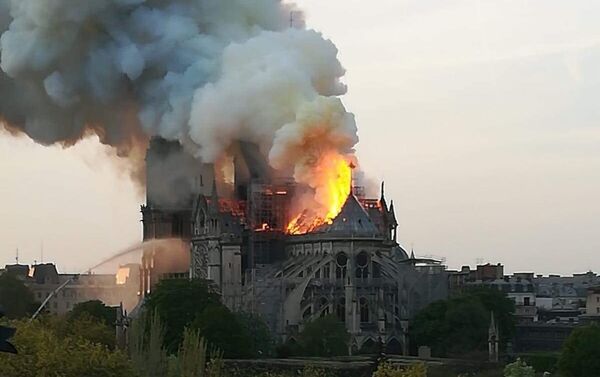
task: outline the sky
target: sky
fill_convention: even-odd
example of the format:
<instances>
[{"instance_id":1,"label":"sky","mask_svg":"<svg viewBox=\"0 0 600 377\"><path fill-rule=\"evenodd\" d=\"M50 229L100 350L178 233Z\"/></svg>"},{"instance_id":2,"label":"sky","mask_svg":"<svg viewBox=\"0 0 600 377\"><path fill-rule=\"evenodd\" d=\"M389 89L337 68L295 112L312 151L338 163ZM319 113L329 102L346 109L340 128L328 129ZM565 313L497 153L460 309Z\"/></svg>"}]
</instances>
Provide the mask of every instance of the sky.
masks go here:
<instances>
[{"instance_id":1,"label":"sky","mask_svg":"<svg viewBox=\"0 0 600 377\"><path fill-rule=\"evenodd\" d=\"M349 90L342 101L356 115L360 140L357 150L361 165L371 179L386 182L387 199L394 199L399 226L399 242L417 255L441 258L451 269L480 262L504 263L506 272L524 271L568 274L600 269L600 106L596 105L600 96L600 2L579 0L509 0L505 1L427 0L378 0L375 4L357 0L297 0L306 13L308 27L315 28L338 46ZM0 136L0 264L14 262L17 247L22 264L43 260L55 262L61 271L81 271L141 239L140 206L145 199L111 156L111 151L91 138L71 148L38 146L24 137Z\"/></svg>"}]
</instances>

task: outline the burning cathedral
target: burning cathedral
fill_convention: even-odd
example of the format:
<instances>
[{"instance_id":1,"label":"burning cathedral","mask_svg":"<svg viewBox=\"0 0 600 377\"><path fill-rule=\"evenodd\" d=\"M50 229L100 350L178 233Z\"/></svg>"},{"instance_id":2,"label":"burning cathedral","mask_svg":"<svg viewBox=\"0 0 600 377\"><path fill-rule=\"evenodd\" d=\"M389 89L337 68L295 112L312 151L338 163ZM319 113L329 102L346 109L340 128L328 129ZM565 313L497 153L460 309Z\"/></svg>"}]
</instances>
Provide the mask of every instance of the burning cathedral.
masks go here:
<instances>
[{"instance_id":1,"label":"burning cathedral","mask_svg":"<svg viewBox=\"0 0 600 377\"><path fill-rule=\"evenodd\" d=\"M153 164L162 164L180 152L180 144L153 138L147 155L148 185L147 204L142 207L145 238L181 238L184 242L165 251L167 258L154 258L157 251L154 246L146 253L143 274L147 282L146 290L165 272L208 280L231 310L252 312L261 316L281 341L293 341L306 322L325 315L336 315L351 335L351 349L355 351L371 347L382 340L390 353L406 353L408 324L413 315L426 304L447 297L447 281L444 266L434 260L416 258L405 251L398 242L398 225L393 203L386 200L383 183L378 199L366 197L364 189L352 180L352 163L340 165L334 183L339 191L338 205L333 201L330 218L314 216L310 208L300 208L301 187L292 178L279 176L268 165L255 144L236 142L231 163L231 179L221 179L213 164L198 164L197 160L190 160L191 173L184 177L177 170L186 165L182 160L167 169L158 169ZM166 204L160 189L166 181L171 188L186 194L187 200ZM161 270L170 253L187 254L177 267L171 265Z\"/></svg>"},{"instance_id":2,"label":"burning cathedral","mask_svg":"<svg viewBox=\"0 0 600 377\"><path fill-rule=\"evenodd\" d=\"M343 79L345 72L333 42L307 26L302 11L293 3L281 0L206 0L80 2L23 0L0 3L0 91L8 100L0 102L0 126L13 134L24 134L40 144L69 146L92 134L115 151L114 155L126 158L133 177L142 184L145 169L147 198L142 210L144 240L164 240L145 243L141 291L147 293L158 279L167 276L204 278L211 282L231 309L259 312L282 341L291 341L307 322L327 313L338 316L352 335L352 348L359 349L381 339L398 352L406 348L407 322L421 306L445 295L446 283L441 264L408 256L398 242L397 222L392 203L387 201L382 188L380 197L368 198L352 171L359 164L354 154L358 133L354 115L345 108L341 98L348 91ZM147 147L145 163L141 160Z\"/></svg>"}]
</instances>

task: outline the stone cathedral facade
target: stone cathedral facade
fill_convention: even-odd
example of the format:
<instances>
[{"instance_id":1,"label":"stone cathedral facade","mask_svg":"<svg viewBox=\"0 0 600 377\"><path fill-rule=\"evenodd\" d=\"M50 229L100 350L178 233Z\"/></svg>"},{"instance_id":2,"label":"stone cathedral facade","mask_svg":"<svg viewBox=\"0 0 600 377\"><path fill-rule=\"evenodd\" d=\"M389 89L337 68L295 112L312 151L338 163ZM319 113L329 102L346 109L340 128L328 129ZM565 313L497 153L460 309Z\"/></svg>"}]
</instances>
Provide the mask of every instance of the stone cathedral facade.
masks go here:
<instances>
[{"instance_id":1,"label":"stone cathedral facade","mask_svg":"<svg viewBox=\"0 0 600 377\"><path fill-rule=\"evenodd\" d=\"M383 190L379 199L368 199L352 194L348 197L341 212L333 221L307 234L289 235L276 229L256 228L249 218L247 200L242 207L239 202L220 199L215 184L211 196L199 195L194 204L192 222L192 251L190 272L192 277L208 279L222 295L223 301L230 309L249 311L260 315L282 342L294 342L303 325L320 316L335 315L344 323L351 336L351 352L371 349L379 342L385 342L389 353L406 354L408 345L407 335L409 320L426 304L447 297L447 278L444 267L436 261L420 259L408 255L397 242L397 224L393 204L387 205Z\"/></svg>"}]
</instances>

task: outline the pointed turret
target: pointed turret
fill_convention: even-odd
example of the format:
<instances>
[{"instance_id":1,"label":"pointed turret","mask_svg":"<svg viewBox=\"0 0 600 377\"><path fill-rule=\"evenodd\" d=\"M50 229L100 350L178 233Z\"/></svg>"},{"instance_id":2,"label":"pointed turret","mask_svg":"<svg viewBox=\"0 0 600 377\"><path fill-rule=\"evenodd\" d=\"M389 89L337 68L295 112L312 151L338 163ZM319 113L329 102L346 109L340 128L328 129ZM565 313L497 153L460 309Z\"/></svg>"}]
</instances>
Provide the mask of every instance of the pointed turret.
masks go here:
<instances>
[{"instance_id":1,"label":"pointed turret","mask_svg":"<svg viewBox=\"0 0 600 377\"><path fill-rule=\"evenodd\" d=\"M391 225L396 226L398 225L395 214L394 203L393 199L390 203L389 211L390 215L390 218L392 221Z\"/></svg>"},{"instance_id":2,"label":"pointed turret","mask_svg":"<svg viewBox=\"0 0 600 377\"><path fill-rule=\"evenodd\" d=\"M219 201L216 179L213 179L212 184L212 188L211 197L210 201L209 206L211 210L216 212L217 214L219 211Z\"/></svg>"},{"instance_id":3,"label":"pointed turret","mask_svg":"<svg viewBox=\"0 0 600 377\"><path fill-rule=\"evenodd\" d=\"M388 209L387 204L385 198L385 181L382 181L381 184L380 203L381 206L384 213L387 213Z\"/></svg>"},{"instance_id":4,"label":"pointed turret","mask_svg":"<svg viewBox=\"0 0 600 377\"><path fill-rule=\"evenodd\" d=\"M391 239L395 242L397 242L397 230L398 224L395 213L394 204L393 199L390 203L390 207L388 212L388 216L389 226L391 233Z\"/></svg>"},{"instance_id":5,"label":"pointed turret","mask_svg":"<svg viewBox=\"0 0 600 377\"><path fill-rule=\"evenodd\" d=\"M498 327L495 322L494 312L492 310L491 315L490 325L488 331L488 340L489 362L498 362L499 358L499 331Z\"/></svg>"}]
</instances>

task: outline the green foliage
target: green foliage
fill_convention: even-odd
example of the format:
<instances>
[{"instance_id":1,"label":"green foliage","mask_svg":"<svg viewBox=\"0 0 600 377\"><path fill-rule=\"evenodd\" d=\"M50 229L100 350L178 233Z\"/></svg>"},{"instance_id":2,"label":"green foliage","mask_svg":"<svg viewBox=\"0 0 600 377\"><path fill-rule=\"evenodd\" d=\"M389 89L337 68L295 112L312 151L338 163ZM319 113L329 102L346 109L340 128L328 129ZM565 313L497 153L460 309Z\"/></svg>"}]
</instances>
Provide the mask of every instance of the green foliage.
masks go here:
<instances>
[{"instance_id":1,"label":"green foliage","mask_svg":"<svg viewBox=\"0 0 600 377\"><path fill-rule=\"evenodd\" d=\"M600 327L596 324L578 328L574 330L564 343L561 355L559 361L559 369L562 375L566 377L595 377L600 376Z\"/></svg>"},{"instance_id":2,"label":"green foliage","mask_svg":"<svg viewBox=\"0 0 600 377\"><path fill-rule=\"evenodd\" d=\"M304 329L299 335L299 344L305 355L310 356L338 356L347 355L348 351L348 344L350 337L343 323L339 321L334 315L329 315L317 319L305 325Z\"/></svg>"},{"instance_id":3,"label":"green foliage","mask_svg":"<svg viewBox=\"0 0 600 377\"><path fill-rule=\"evenodd\" d=\"M261 372L253 371L242 371L236 370L232 375L236 377L270 377L334 377L338 375L337 373L324 369L316 367L312 365L306 365L302 370L272 371L266 371Z\"/></svg>"},{"instance_id":4,"label":"green foliage","mask_svg":"<svg viewBox=\"0 0 600 377\"><path fill-rule=\"evenodd\" d=\"M12 355L0 354L0 376L5 377L42 376L77 377L129 377L135 375L131 364L124 353L112 351L100 344L94 344L81 338L69 336L59 336L52 327L43 321L18 321L10 324L18 329L12 341L19 351L19 355Z\"/></svg>"},{"instance_id":5,"label":"green foliage","mask_svg":"<svg viewBox=\"0 0 600 377\"><path fill-rule=\"evenodd\" d=\"M224 370L221 354L214 351L210 356L210 360L207 361L207 344L200 336L199 332L188 328L184 329L183 340L177 354L169 356L163 346L164 329L159 317L156 313L151 316L143 315L132 323L129 333L129 355L140 377L220 377Z\"/></svg>"},{"instance_id":6,"label":"green foliage","mask_svg":"<svg viewBox=\"0 0 600 377\"><path fill-rule=\"evenodd\" d=\"M175 279L160 281L154 289L144 306L148 312L157 314L165 324L163 345L169 354L175 354L182 344L184 336L184 329L188 327L199 331L200 335L206 340L208 346L219 349L226 358L242 358L272 356L274 347L268 328L260 318L249 314L234 314L220 302L219 296L210 290L206 283L201 280L190 280Z\"/></svg>"},{"instance_id":7,"label":"green foliage","mask_svg":"<svg viewBox=\"0 0 600 377\"><path fill-rule=\"evenodd\" d=\"M490 312L493 311L499 323L501 342L505 342L514 331L514 303L499 291L481 288L472 290L458 297L433 303L424 308L414 319L410 331L412 343L418 346L426 345L431 347L433 355L442 356L462 355L485 350L487 343L488 331L490 320Z\"/></svg>"},{"instance_id":8,"label":"green foliage","mask_svg":"<svg viewBox=\"0 0 600 377\"><path fill-rule=\"evenodd\" d=\"M489 322L489 316L481 302L471 297L462 297L454 299L433 303L416 316L410 333L416 345L427 345L431 347L433 355L440 356L452 355L483 349L486 344Z\"/></svg>"},{"instance_id":9,"label":"green foliage","mask_svg":"<svg viewBox=\"0 0 600 377\"><path fill-rule=\"evenodd\" d=\"M27 286L18 277L11 273L5 273L0 275L0 305L8 319L17 319L29 316L34 313L37 307L33 294Z\"/></svg>"},{"instance_id":10,"label":"green foliage","mask_svg":"<svg viewBox=\"0 0 600 377\"><path fill-rule=\"evenodd\" d=\"M88 341L91 343L104 345L110 349L115 349L115 331L113 326L109 325L84 312L76 317L51 317L42 319L48 326L52 326L58 336L67 336Z\"/></svg>"},{"instance_id":11,"label":"green foliage","mask_svg":"<svg viewBox=\"0 0 600 377\"><path fill-rule=\"evenodd\" d=\"M113 326L116 321L116 309L105 305L101 300L91 300L90 301L82 302L75 305L68 315L69 320L75 320L82 317L86 317L91 319L95 319L104 323L109 326Z\"/></svg>"},{"instance_id":12,"label":"green foliage","mask_svg":"<svg viewBox=\"0 0 600 377\"><path fill-rule=\"evenodd\" d=\"M504 377L535 377L535 372L533 367L529 366L523 361L521 359L517 359L516 361L510 364L506 365L504 372Z\"/></svg>"},{"instance_id":13,"label":"green foliage","mask_svg":"<svg viewBox=\"0 0 600 377\"><path fill-rule=\"evenodd\" d=\"M200 334L206 339L210 346L215 347L222 351L225 358L248 358L253 356L253 350L250 349L251 342L247 333L236 316L224 306L220 304L213 304L205 308L196 318L190 327L199 330Z\"/></svg>"},{"instance_id":14,"label":"green foliage","mask_svg":"<svg viewBox=\"0 0 600 377\"><path fill-rule=\"evenodd\" d=\"M139 318L133 321L129 330L128 335L129 339L128 346L129 355L136 369L141 377L161 377L166 376L169 368L167 353L163 348L164 334L164 329L157 314L149 316L144 312Z\"/></svg>"},{"instance_id":15,"label":"green foliage","mask_svg":"<svg viewBox=\"0 0 600 377\"><path fill-rule=\"evenodd\" d=\"M241 325L245 334L247 335L250 343L250 350L253 358L265 358L274 356L275 352L275 342L266 323L257 315L245 312L235 313L237 319Z\"/></svg>"},{"instance_id":16,"label":"green foliage","mask_svg":"<svg viewBox=\"0 0 600 377\"><path fill-rule=\"evenodd\" d=\"M378 365L377 370L373 373L372 377L427 377L427 369L426 364L422 363L413 364L407 367L403 368L398 367L389 362L384 362Z\"/></svg>"},{"instance_id":17,"label":"green foliage","mask_svg":"<svg viewBox=\"0 0 600 377\"><path fill-rule=\"evenodd\" d=\"M204 371L206 364L206 342L202 339L197 331L185 328L184 337L182 345L178 354L179 376L184 377L201 377L204 375Z\"/></svg>"},{"instance_id":18,"label":"green foliage","mask_svg":"<svg viewBox=\"0 0 600 377\"><path fill-rule=\"evenodd\" d=\"M170 353L176 353L183 339L184 329L189 326L206 307L220 303L219 296L210 291L205 281L200 280L166 279L160 281L154 289L146 302L146 309L151 313L156 312L164 322L168 325L165 330L164 338L165 346Z\"/></svg>"},{"instance_id":19,"label":"green foliage","mask_svg":"<svg viewBox=\"0 0 600 377\"><path fill-rule=\"evenodd\" d=\"M307 365L302 371L301 370L300 377L329 377L332 375L323 369L321 369L311 365Z\"/></svg>"},{"instance_id":20,"label":"green foliage","mask_svg":"<svg viewBox=\"0 0 600 377\"><path fill-rule=\"evenodd\" d=\"M541 372L555 372L557 369L558 361L560 354L554 353L534 353L528 354L521 355L521 359L534 368L534 370Z\"/></svg>"},{"instance_id":21,"label":"green foliage","mask_svg":"<svg viewBox=\"0 0 600 377\"><path fill-rule=\"evenodd\" d=\"M479 300L488 312L493 312L496 318L499 329L501 345L506 345L506 342L511 340L515 333L515 327L516 321L514 315L515 309L515 305L514 301L508 298L505 293L499 290L483 287L476 287L469 290L466 294Z\"/></svg>"}]
</instances>

